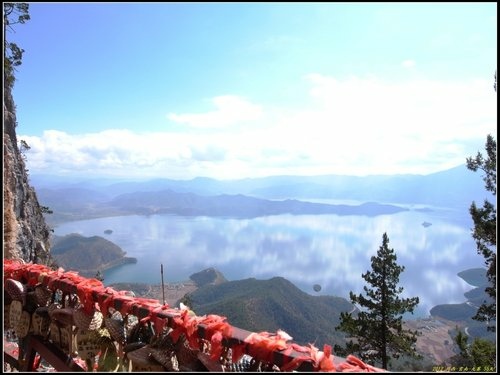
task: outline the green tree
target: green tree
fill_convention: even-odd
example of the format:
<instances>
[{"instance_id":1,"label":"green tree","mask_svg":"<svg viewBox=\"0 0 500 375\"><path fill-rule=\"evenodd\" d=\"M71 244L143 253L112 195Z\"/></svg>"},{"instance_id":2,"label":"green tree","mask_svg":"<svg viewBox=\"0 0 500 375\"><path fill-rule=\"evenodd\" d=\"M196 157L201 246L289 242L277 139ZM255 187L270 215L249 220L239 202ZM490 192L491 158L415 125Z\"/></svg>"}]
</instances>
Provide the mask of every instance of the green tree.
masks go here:
<instances>
[{"instance_id":1,"label":"green tree","mask_svg":"<svg viewBox=\"0 0 500 375\"><path fill-rule=\"evenodd\" d=\"M493 323L496 319L496 206L487 200L485 200L482 207L478 207L473 200L469 210L474 224L472 236L476 242L477 252L484 257L487 270L487 276L489 285L484 289L490 298L490 301L484 301L473 318L479 321L486 321L488 325L488 330L495 331L495 326ZM486 156L483 156L479 151L475 158L471 157L467 158L467 168L475 172L481 169L484 173L483 178L486 190L496 196L496 140L488 134L485 146Z\"/></svg>"},{"instance_id":2,"label":"green tree","mask_svg":"<svg viewBox=\"0 0 500 375\"><path fill-rule=\"evenodd\" d=\"M495 343L481 338L477 338L472 342L471 351L472 360L475 366L483 368L489 367L494 369L496 366L496 352L497 352Z\"/></svg>"},{"instance_id":3,"label":"green tree","mask_svg":"<svg viewBox=\"0 0 500 375\"><path fill-rule=\"evenodd\" d=\"M480 338L476 338L473 342L471 346L471 355L473 362L476 367L486 368L487 367L492 368L496 368L496 345L490 341Z\"/></svg>"},{"instance_id":4,"label":"green tree","mask_svg":"<svg viewBox=\"0 0 500 375\"><path fill-rule=\"evenodd\" d=\"M366 297L361 294L355 295L351 290L350 299L353 304L361 306L361 310L356 317L349 313L341 313L341 323L336 329L347 333L351 340L347 344L349 349L356 351L363 360L381 363L384 369L388 368L390 357L397 358L402 354L407 354L414 357L419 357L416 352L415 345L419 332L402 329L402 315L407 312L413 313L414 308L419 304L419 297L403 299L399 297L404 288L398 287L399 275L405 270L404 266L400 266L396 263L397 257L393 249L389 248L389 238L384 232L382 244L379 248L377 255L371 258L372 271L368 271L361 275L371 287L364 286ZM338 345L335 349L339 349Z\"/></svg>"},{"instance_id":5,"label":"green tree","mask_svg":"<svg viewBox=\"0 0 500 375\"><path fill-rule=\"evenodd\" d=\"M450 359L453 366L462 367L469 367L469 368L473 366L473 361L470 353L470 349L468 343L468 339L467 335L457 328L456 329L458 330L457 334L454 338L454 341L458 348L459 352L458 354L454 356Z\"/></svg>"},{"instance_id":6,"label":"green tree","mask_svg":"<svg viewBox=\"0 0 500 375\"><path fill-rule=\"evenodd\" d=\"M24 50L22 49L15 43L7 41L7 31L12 31L13 29L12 25L19 24L23 24L30 19L29 10L29 3L3 3L4 40L4 83L8 89L12 89L15 80L14 75L15 66L16 67L22 64L22 57Z\"/></svg>"},{"instance_id":7,"label":"green tree","mask_svg":"<svg viewBox=\"0 0 500 375\"><path fill-rule=\"evenodd\" d=\"M493 342L480 338L475 338L472 344L468 344L468 336L460 330L454 338L455 343L458 347L459 353L451 358L452 366L470 367L468 368L479 367L483 369L488 368L495 368L496 358L496 346Z\"/></svg>"},{"instance_id":8,"label":"green tree","mask_svg":"<svg viewBox=\"0 0 500 375\"><path fill-rule=\"evenodd\" d=\"M47 206L40 206L40 210L42 213L43 214L53 214L53 211Z\"/></svg>"},{"instance_id":9,"label":"green tree","mask_svg":"<svg viewBox=\"0 0 500 375\"><path fill-rule=\"evenodd\" d=\"M21 156L25 163L27 160L26 152L30 150L31 148L26 141L21 139L19 142L19 146L18 148Z\"/></svg>"}]
</instances>

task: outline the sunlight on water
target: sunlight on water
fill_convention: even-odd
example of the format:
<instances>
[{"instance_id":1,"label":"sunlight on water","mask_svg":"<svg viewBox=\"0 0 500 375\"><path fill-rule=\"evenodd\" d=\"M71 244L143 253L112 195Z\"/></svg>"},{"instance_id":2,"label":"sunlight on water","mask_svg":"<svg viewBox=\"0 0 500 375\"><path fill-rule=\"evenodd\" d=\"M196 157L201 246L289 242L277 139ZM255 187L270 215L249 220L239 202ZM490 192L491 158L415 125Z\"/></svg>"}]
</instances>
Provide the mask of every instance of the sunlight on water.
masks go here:
<instances>
[{"instance_id":1,"label":"sunlight on water","mask_svg":"<svg viewBox=\"0 0 500 375\"><path fill-rule=\"evenodd\" d=\"M56 228L55 235L63 235L75 232L87 236L99 235L116 243L130 256L138 258L138 263L118 267L104 273L106 283L133 282L160 283L160 264L163 263L165 282L187 281L190 275L209 267L214 267L223 273L229 281L251 277L266 279L276 276L284 277L306 292L315 295L334 295L348 298L349 292L361 293L365 282L360 275L371 268L370 259L375 254L382 242L382 234L387 231L390 241L389 246L395 249L399 264L406 267L400 278L400 285L404 287L404 297L419 296L421 301L414 317L425 316L434 305L445 303L460 303L465 301L463 293L473 288L456 275L464 269L483 266L482 258L476 254L475 245L470 235L471 221L464 215L457 221L457 215L450 211L421 212L410 211L397 214L372 217L325 215L282 215L245 219L237 219L162 215L113 217L66 223ZM321 285L321 292L317 293L312 289L315 284ZM113 229L112 235L103 234L105 229ZM424 220L433 224L427 227L422 226Z\"/></svg>"}]
</instances>

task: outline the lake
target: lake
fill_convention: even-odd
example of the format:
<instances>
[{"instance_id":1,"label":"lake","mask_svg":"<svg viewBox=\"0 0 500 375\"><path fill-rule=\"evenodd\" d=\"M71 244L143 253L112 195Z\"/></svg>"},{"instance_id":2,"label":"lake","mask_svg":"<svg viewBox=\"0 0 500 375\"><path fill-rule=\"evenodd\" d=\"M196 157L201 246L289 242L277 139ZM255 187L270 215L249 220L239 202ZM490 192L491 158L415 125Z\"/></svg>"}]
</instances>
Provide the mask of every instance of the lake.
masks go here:
<instances>
[{"instance_id":1,"label":"lake","mask_svg":"<svg viewBox=\"0 0 500 375\"><path fill-rule=\"evenodd\" d=\"M101 236L117 244L130 256L138 259L138 263L124 265L104 272L105 284L124 282L161 283L160 265L163 264L165 282L187 281L192 274L212 266L222 272L229 281L247 278L268 279L275 276L282 276L307 293L314 295L334 295L349 298L349 292L362 293L365 282L360 275L371 269L370 258L375 255L382 242L382 233L387 232L390 241L389 246L395 249L398 264L406 267L400 278L400 286L404 287L403 297L420 297L420 304L413 318L427 316L434 305L446 303L460 303L465 301L464 292L473 288L458 277L457 273L466 269L484 266L483 258L477 254L475 244L471 236L472 221L467 211L435 208L431 211L419 211L414 208L410 211L373 217L325 215L281 215L244 219L204 217L187 217L171 215L132 216L110 217L64 223L55 228L55 235L78 233L85 236ZM318 293L313 290L313 284L319 284L322 290ZM112 234L103 234L106 229L112 229ZM433 224L425 228L424 221Z\"/></svg>"}]
</instances>

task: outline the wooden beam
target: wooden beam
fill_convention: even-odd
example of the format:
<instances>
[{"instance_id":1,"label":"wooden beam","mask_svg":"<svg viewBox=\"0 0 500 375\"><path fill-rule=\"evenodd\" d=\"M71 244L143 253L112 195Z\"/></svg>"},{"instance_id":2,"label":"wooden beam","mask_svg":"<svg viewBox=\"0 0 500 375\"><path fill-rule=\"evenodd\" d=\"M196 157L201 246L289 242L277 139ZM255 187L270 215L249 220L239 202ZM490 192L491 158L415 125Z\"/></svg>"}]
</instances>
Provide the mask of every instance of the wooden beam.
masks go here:
<instances>
[{"instance_id":1,"label":"wooden beam","mask_svg":"<svg viewBox=\"0 0 500 375\"><path fill-rule=\"evenodd\" d=\"M56 369L56 371L63 372L83 372L84 370L73 361L72 357L63 352L59 347L52 343L45 340L40 336L29 335L26 339L27 343L26 353L26 357L20 369L21 372L27 372L32 371L35 358L37 353L46 361Z\"/></svg>"}]
</instances>

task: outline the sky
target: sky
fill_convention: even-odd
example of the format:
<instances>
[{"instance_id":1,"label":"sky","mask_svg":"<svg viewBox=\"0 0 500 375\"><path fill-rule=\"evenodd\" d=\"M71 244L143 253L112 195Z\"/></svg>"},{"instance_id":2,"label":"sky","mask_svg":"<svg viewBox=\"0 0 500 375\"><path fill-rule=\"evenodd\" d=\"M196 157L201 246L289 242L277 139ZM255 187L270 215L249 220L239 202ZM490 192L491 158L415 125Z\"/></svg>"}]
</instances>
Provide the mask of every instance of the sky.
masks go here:
<instances>
[{"instance_id":1,"label":"sky","mask_svg":"<svg viewBox=\"0 0 500 375\"><path fill-rule=\"evenodd\" d=\"M497 62L497 3L82 3L30 3L31 20L10 30L7 37L25 50L13 92L17 108L17 135L31 147L26 153L30 173L69 176L190 179L198 176L232 179L278 175L319 175L430 174L466 163L465 158L483 150L487 134L496 134L497 98L493 86Z\"/></svg>"}]
</instances>

